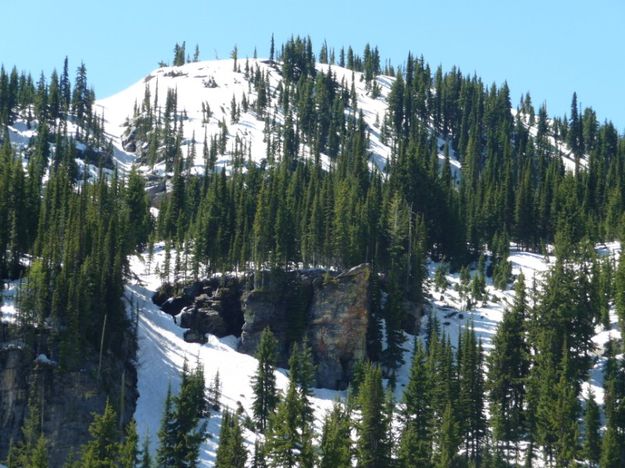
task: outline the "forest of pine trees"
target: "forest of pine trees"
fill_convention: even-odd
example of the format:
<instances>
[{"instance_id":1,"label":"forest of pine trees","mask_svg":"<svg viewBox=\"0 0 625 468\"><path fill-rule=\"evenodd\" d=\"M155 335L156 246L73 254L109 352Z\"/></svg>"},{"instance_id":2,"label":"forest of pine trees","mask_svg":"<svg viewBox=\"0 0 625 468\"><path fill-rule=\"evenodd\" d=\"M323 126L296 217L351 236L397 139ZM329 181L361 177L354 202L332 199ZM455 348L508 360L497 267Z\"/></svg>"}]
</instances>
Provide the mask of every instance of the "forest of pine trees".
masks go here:
<instances>
[{"instance_id":1,"label":"forest of pine trees","mask_svg":"<svg viewBox=\"0 0 625 468\"><path fill-rule=\"evenodd\" d=\"M593 466L618 467L625 463L625 365L621 340L608 343L603 407L581 389L593 362L595 328L610 326L609 307L615 307L621 329L625 324L625 256L616 264L595 256L594 243L623 239L625 231L625 139L608 120L601 124L592 108L581 108L574 93L569 117L550 117L544 104L536 111L528 93L513 112L508 85L489 85L455 68L446 73L409 54L403 66L382 65L379 50L367 44L361 57L350 47L336 51L324 43L317 58L310 38L293 37L279 48L271 38L270 63L284 79L273 89L263 68L242 61L234 47L234 67L250 81L250 96L234 97L230 124L249 108L265 123L266 161L253 164L246 143L231 136L223 119L219 134L197 136L203 143L204 172L193 176L189 170L194 154L182 154L185 111L178 108L176 89L153 97L148 90L129 118L137 140L147 143L140 160L147 168L163 162L171 184L155 220L150 214L143 175L135 168L123 175L111 167L112 145L104 135L103 117L94 110L95 93L89 86L85 64L78 66L73 83L66 58L62 72L35 80L29 75L0 67L0 278L20 281L18 332L34 356L44 352L59 364L59 372L76 371L85 355L124 358L135 326L122 300L129 255L161 241L177 260L161 273L164 281L176 282L224 271L324 267L343 269L367 262L384 282L384 298L372 297L377 320L384 320L385 347L380 345L380 326L372 328L368 362L363 362L345 403L337 403L317 434L309 401L314 365L306 342L292 346L288 387L281 395L275 387L275 342L267 329L258 348L259 368L251 384L255 394L253 420L222 408L217 466L383 466L514 466L540 460L554 466L573 466L583 461ZM405 299L425 303L426 259L442 260L453 273L459 270L467 309L484 294L486 276L501 290L513 282L508 258L510 242L543 254L553 244L557 259L542 285L532 285L521 275L516 279L514 304L506 312L487 355L470 326L454 344L431 316L424 341L406 342L402 327ZM144 441L141 451L133 422L120 429L113 403L88 428L93 439L74 458L76 466L195 466L210 410L204 391L203 369L184 370L179 393L167 396L158 441ZM335 79L333 65L361 73L373 98L381 98L376 75L393 76L386 115L382 115L379 130L392 152L384 170L371 169L369 132L352 83ZM31 405L21 440L12 444L8 466L47 466L46 439L36 422L37 404ZM383 382L401 365L405 348L414 345L409 381L401 401L394 401ZM9 127L19 120L38 131L20 154L10 143ZM184 42L175 46L173 66L200 59L198 46L190 59ZM234 156L231 171L217 169L216 160L232 146ZM243 447L244 428L262 434L253 451ZM76 163L78 158L100 169L93 178ZM451 157L462 163L461 177L452 176ZM435 276L436 286L445 289L445 266ZM575 170L565 170L562 154L575 161ZM212 118L209 104L202 106L205 120ZM326 73L316 68L317 62L331 64ZM468 265L480 263L472 280ZM330 167L323 167L321 155L329 156Z\"/></svg>"}]
</instances>

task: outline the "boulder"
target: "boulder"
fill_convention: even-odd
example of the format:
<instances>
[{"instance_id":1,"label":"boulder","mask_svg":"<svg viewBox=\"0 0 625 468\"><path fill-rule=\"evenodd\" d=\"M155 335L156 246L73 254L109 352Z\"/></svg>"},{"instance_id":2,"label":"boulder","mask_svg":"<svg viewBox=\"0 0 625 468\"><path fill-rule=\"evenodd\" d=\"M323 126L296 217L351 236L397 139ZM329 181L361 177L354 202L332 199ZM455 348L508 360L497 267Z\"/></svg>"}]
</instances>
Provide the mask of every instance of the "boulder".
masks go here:
<instances>
[{"instance_id":1,"label":"boulder","mask_svg":"<svg viewBox=\"0 0 625 468\"><path fill-rule=\"evenodd\" d=\"M172 297L174 293L174 289L172 285L168 283L165 283L159 287L152 297L152 302L158 306L161 307L168 299Z\"/></svg>"},{"instance_id":2,"label":"boulder","mask_svg":"<svg viewBox=\"0 0 625 468\"><path fill-rule=\"evenodd\" d=\"M184 307L188 305L188 301L182 296L178 296L176 297L171 297L164 302L161 306L161 310L166 313L173 316L177 315L181 312Z\"/></svg>"},{"instance_id":3,"label":"boulder","mask_svg":"<svg viewBox=\"0 0 625 468\"><path fill-rule=\"evenodd\" d=\"M205 335L197 332L198 331L192 330L186 330L183 335L183 339L187 342L192 343L197 343L204 344L208 341Z\"/></svg>"}]
</instances>

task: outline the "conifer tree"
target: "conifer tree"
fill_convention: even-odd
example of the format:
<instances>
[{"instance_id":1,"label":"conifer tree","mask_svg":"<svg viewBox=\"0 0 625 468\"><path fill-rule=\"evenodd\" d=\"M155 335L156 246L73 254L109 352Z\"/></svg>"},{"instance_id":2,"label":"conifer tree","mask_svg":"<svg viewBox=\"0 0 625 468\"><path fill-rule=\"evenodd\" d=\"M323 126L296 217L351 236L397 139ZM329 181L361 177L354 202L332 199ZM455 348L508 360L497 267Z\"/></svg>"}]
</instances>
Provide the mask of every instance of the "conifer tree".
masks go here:
<instances>
[{"instance_id":1,"label":"conifer tree","mask_svg":"<svg viewBox=\"0 0 625 468\"><path fill-rule=\"evenodd\" d=\"M152 459L150 451L150 441L149 434L145 436L142 446L141 455L141 459L139 465L140 468L152 468Z\"/></svg>"},{"instance_id":2,"label":"conifer tree","mask_svg":"<svg viewBox=\"0 0 625 468\"><path fill-rule=\"evenodd\" d=\"M592 391L590 389L586 399L586 403L584 415L584 439L583 448L584 456L592 466L598 466L601 454L601 438L599 432L601 425L599 408L595 401Z\"/></svg>"},{"instance_id":3,"label":"conifer tree","mask_svg":"<svg viewBox=\"0 0 625 468\"><path fill-rule=\"evenodd\" d=\"M385 397L382 385L382 377L380 367L369 364L365 368L364 379L359 390L359 405L361 412L361 417L357 424L358 438L356 444L356 458L358 466L369 467L387 466L390 462L389 425L385 413Z\"/></svg>"},{"instance_id":4,"label":"conifer tree","mask_svg":"<svg viewBox=\"0 0 625 468\"><path fill-rule=\"evenodd\" d=\"M123 468L135 468L139 462L138 457L139 453L138 446L138 437L136 429L136 423L133 418L126 427L125 432L125 439L120 446L120 463Z\"/></svg>"},{"instance_id":5,"label":"conifer tree","mask_svg":"<svg viewBox=\"0 0 625 468\"><path fill-rule=\"evenodd\" d=\"M453 465L460 442L458 424L453 413L451 403L447 403L442 419L437 440L438 452L436 466L441 468L453 466Z\"/></svg>"},{"instance_id":6,"label":"conifer tree","mask_svg":"<svg viewBox=\"0 0 625 468\"><path fill-rule=\"evenodd\" d=\"M335 403L333 409L325 416L320 443L320 468L346 468L352 466L352 448L350 419L346 409L339 403Z\"/></svg>"},{"instance_id":7,"label":"conifer tree","mask_svg":"<svg viewBox=\"0 0 625 468\"><path fill-rule=\"evenodd\" d=\"M255 420L260 431L263 432L267 429L267 424L270 416L277 404L278 399L277 396L274 368L276 356L276 341L270 329L266 328L261 335L256 356L258 360L258 367L256 372L252 379L252 386L254 394L253 408Z\"/></svg>"},{"instance_id":8,"label":"conifer tree","mask_svg":"<svg viewBox=\"0 0 625 468\"><path fill-rule=\"evenodd\" d=\"M81 465L87 468L106 467L112 467L116 465L120 455L120 434L118 428L117 416L111 405L107 402L105 409L102 415L95 415L93 421L89 427L89 433L93 439L83 447L81 459Z\"/></svg>"},{"instance_id":9,"label":"conifer tree","mask_svg":"<svg viewBox=\"0 0 625 468\"><path fill-rule=\"evenodd\" d=\"M163 415L160 428L158 434L159 444L156 461L159 467L175 467L176 457L175 453L177 440L176 439L176 427L174 403L174 398L171 392L170 385L168 388Z\"/></svg>"},{"instance_id":10,"label":"conifer tree","mask_svg":"<svg viewBox=\"0 0 625 468\"><path fill-rule=\"evenodd\" d=\"M608 421L607 428L604 434L601 452L601 457L599 466L607 468L616 468L622 466L621 459L621 446L615 425L612 421Z\"/></svg>"},{"instance_id":11,"label":"conifer tree","mask_svg":"<svg viewBox=\"0 0 625 468\"><path fill-rule=\"evenodd\" d=\"M509 451L509 444L517 445L521 440L523 434L525 395L525 386L529 371L529 349L526 337L526 321L528 313L524 276L520 274L515 285L515 300L512 309L506 312L499 325L493 341L494 347L489 356L488 375L488 386L493 437L497 444L504 443L504 447Z\"/></svg>"},{"instance_id":12,"label":"conifer tree","mask_svg":"<svg viewBox=\"0 0 625 468\"><path fill-rule=\"evenodd\" d=\"M399 457L403 466L409 466L413 463L424 467L429 466L431 460L432 442L432 429L431 425L433 414L431 399L432 390L431 381L426 364L426 354L422 344L417 342L413 358L408 384L404 393L404 408L402 413L403 427L399 450Z\"/></svg>"},{"instance_id":13,"label":"conifer tree","mask_svg":"<svg viewBox=\"0 0 625 468\"><path fill-rule=\"evenodd\" d=\"M247 457L247 452L244 447L242 434L237 417L226 410L222 417L219 441L219 446L216 455L215 468L244 468Z\"/></svg>"},{"instance_id":14,"label":"conifer tree","mask_svg":"<svg viewBox=\"0 0 625 468\"><path fill-rule=\"evenodd\" d=\"M302 402L298 394L295 383L291 380L286 394L284 398L277 407L276 413L271 416L265 443L265 450L272 466L289 467L299 466L303 461L301 457L303 449L303 438L306 428L302 429L301 412L301 406Z\"/></svg>"}]
</instances>

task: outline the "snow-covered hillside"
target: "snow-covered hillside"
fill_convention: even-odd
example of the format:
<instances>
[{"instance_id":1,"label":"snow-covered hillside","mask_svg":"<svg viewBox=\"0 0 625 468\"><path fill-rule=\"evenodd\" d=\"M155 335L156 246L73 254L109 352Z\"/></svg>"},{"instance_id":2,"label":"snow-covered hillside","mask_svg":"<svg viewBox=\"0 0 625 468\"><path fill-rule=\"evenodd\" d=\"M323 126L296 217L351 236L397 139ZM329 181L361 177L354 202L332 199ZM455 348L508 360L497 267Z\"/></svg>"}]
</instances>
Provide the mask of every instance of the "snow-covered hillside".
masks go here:
<instances>
[{"instance_id":1,"label":"snow-covered hillside","mask_svg":"<svg viewBox=\"0 0 625 468\"><path fill-rule=\"evenodd\" d=\"M116 156L121 166L126 167L133 162L133 155L123 150L122 145L123 135L127 128L128 119L133 117L134 107L142 102L147 89L153 99L158 92L159 107L164 106L167 90L175 90L177 94L177 112L185 116L183 120L184 129L182 149L184 155L191 154L191 145L195 145L196 158L194 164L196 170L203 167L202 146L205 134L209 137L221 133L220 123L226 121L231 142L237 137L249 150L253 161L259 162L267 156L266 140L264 136L265 123L250 106L248 112L242 112L237 123L231 123L232 98L240 107L244 94L251 103L258 97L252 86L252 78L256 69L266 74L273 98L282 80L279 64L259 59L238 60L238 68L251 70L247 77L244 72L234 71L234 59L186 63L184 66L159 68L125 90L108 98L97 101L96 108L104 114L106 130L117 148ZM338 83L350 89L353 81L360 109L368 126L370 137L369 147L372 162L379 168L383 168L390 154L390 148L381 142L379 128L387 107L386 101L393 79L392 77L380 76L376 78L382 94L374 100L365 85L363 74L340 67L318 64L317 70L326 74L332 73ZM277 101L273 100L268 114L280 124L284 122L285 117ZM227 167L231 160L229 149L217 162L217 167ZM210 108L212 116L206 121L203 110L207 104ZM311 150L302 145L302 154L306 155ZM328 158L322 155L322 160L327 166Z\"/></svg>"},{"instance_id":2,"label":"snow-covered hillside","mask_svg":"<svg viewBox=\"0 0 625 468\"><path fill-rule=\"evenodd\" d=\"M237 338L231 336L221 339L211 336L205 345L186 343L183 339L183 330L167 315L151 302L152 295L160 285L159 275L154 273L164 262L164 250L162 245L157 245L151 264L142 256L132 257L131 268L137 279L127 285L126 294L130 310L139 312L139 348L138 389L140 394L135 415L141 437L149 435L154 447L168 385L175 392L180 383L180 374L185 358L191 367L197 362L204 366L207 388L218 370L222 383L222 405L233 410L241 408L244 415L251 415L252 393L250 380L257 367L257 359L237 352ZM492 339L507 307L512 304L514 293L512 288L505 291L496 290L488 280L487 291L489 299L471 310L463 311L458 293L453 286L459 282L459 275L446 275L450 286L443 292L436 292L432 278L437 265L432 262L429 266L430 276L426 293L430 298L431 311L441 324L442 331L449 336L452 344L456 343L463 328L473 326L477 335L482 341L486 353L490 352ZM540 281L553 262L553 258L511 248L510 259L513 275L525 274L527 288L531 287L533 278ZM603 369L606 361L602 354L604 345L609 337L620 338L615 316L612 310L610 331L597 327L595 339L597 358L585 387L591 387L599 404L603 402ZM209 437L201 447L201 466L213 466L218 441L220 414L213 414L209 421ZM345 392L316 389L313 401L318 430L324 416L336 400L346 397ZM424 339L422 333L418 336L406 335L404 365L400 368L395 393L396 400L400 402L408 379L414 339ZM617 257L620 250L618 243L597 247L598 254ZM284 390L288 382L287 372L280 368L277 372L278 387ZM246 446L252 450L255 438L254 433L245 431ZM425 319L421 325L421 333L426 329Z\"/></svg>"}]
</instances>

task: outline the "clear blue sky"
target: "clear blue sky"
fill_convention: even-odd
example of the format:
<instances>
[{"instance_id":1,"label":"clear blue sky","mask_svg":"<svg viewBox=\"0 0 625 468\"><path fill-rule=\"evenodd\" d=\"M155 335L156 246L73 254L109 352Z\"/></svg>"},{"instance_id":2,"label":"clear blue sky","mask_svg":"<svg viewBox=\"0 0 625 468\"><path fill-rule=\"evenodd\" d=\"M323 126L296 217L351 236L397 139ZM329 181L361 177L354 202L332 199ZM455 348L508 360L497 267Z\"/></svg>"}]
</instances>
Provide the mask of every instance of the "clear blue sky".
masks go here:
<instances>
[{"instance_id":1,"label":"clear blue sky","mask_svg":"<svg viewBox=\"0 0 625 468\"><path fill-rule=\"evenodd\" d=\"M577 91L581 104L593 106L601 120L611 119L620 131L625 130L625 63L623 59L625 4L622 0L526 0L522 1L502 0L355 1L221 0L94 0L31 0L27 2L13 0L2 4L3 21L0 27L0 63L37 74L61 67L64 56L69 55L72 72L82 59L87 65L89 79L99 97L104 97L122 89L149 73L160 60L171 61L173 44L186 40L189 51L197 42L203 59L226 58L236 42L241 56L252 55L255 45L260 56L267 56L271 32L279 44L292 34L311 35L316 54L324 39L332 46L351 45L360 52L367 42L379 46L382 57L391 59L395 65L403 63L408 51L421 55L434 67L440 64L446 69L457 64L464 73L477 73L487 83L508 81L515 106L523 92L530 91L536 108L546 99L550 114L561 115L569 110L573 91Z\"/></svg>"}]
</instances>

